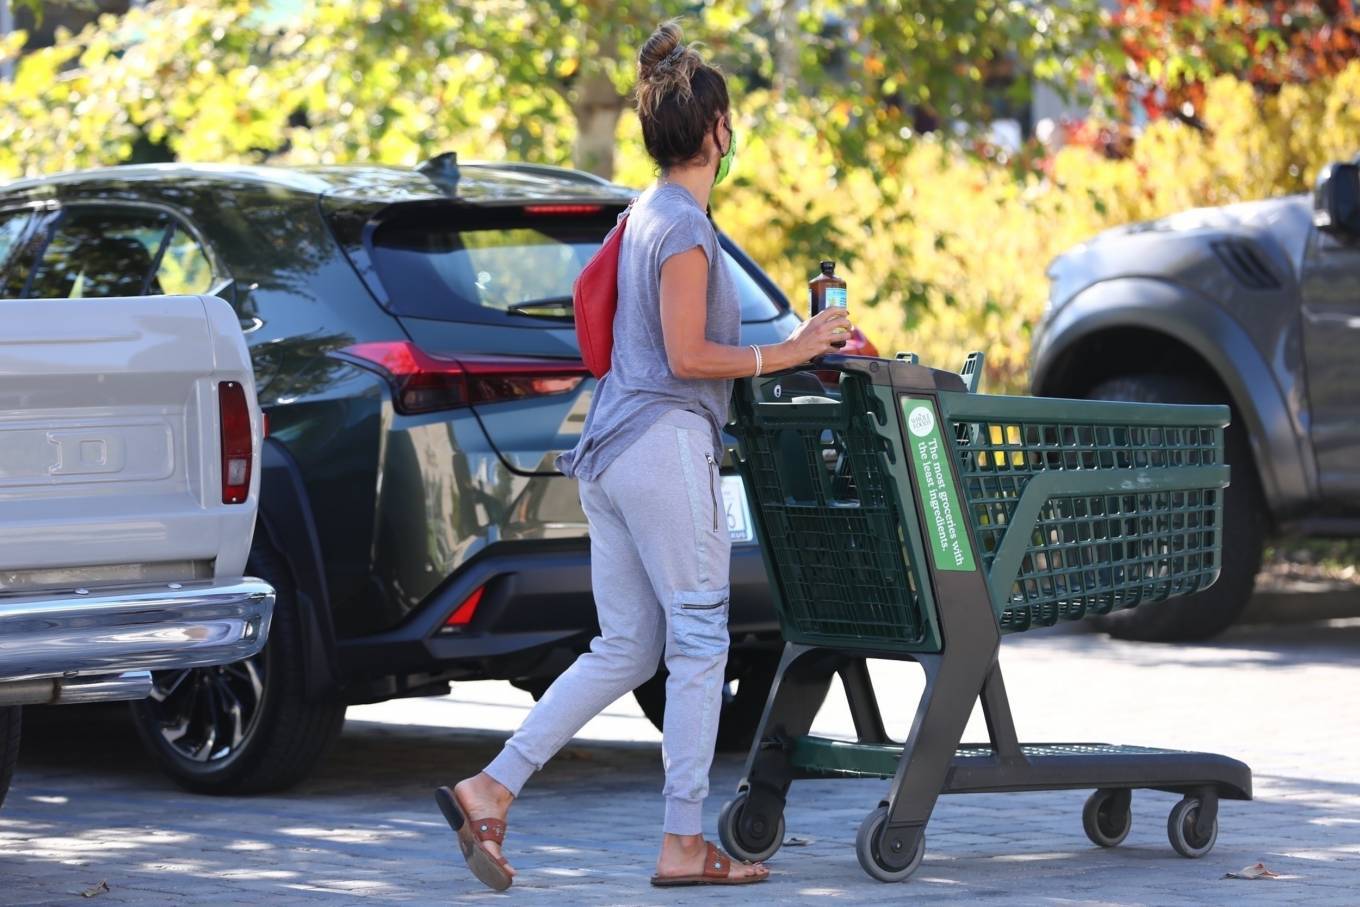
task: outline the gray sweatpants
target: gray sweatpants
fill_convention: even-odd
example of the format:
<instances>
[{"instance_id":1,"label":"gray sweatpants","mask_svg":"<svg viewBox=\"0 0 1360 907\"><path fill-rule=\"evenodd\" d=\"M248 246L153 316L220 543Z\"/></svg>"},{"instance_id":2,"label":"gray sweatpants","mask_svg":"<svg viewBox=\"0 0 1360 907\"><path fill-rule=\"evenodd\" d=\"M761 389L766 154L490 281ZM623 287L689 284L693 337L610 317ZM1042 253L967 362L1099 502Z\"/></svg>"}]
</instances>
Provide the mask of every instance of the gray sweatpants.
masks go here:
<instances>
[{"instance_id":1,"label":"gray sweatpants","mask_svg":"<svg viewBox=\"0 0 1360 907\"><path fill-rule=\"evenodd\" d=\"M730 540L720 500L719 462L707 420L693 413L673 409L607 466L596 482L579 482L581 502L589 523L593 591L601 633L582 656L552 684L486 771L517 796L524 782L601 710L652 677L664 655L668 671L663 736L665 833L698 835L716 736L727 655Z\"/></svg>"}]
</instances>

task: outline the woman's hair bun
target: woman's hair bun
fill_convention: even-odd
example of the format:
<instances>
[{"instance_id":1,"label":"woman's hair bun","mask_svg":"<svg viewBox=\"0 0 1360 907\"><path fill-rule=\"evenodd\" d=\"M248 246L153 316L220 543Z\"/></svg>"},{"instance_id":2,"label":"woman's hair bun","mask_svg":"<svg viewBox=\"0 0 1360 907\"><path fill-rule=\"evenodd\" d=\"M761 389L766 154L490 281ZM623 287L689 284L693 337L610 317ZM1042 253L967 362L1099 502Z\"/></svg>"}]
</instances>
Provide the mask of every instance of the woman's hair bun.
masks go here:
<instances>
[{"instance_id":1,"label":"woman's hair bun","mask_svg":"<svg viewBox=\"0 0 1360 907\"><path fill-rule=\"evenodd\" d=\"M673 20L662 23L638 51L635 99L645 145L649 154L662 169L697 161L703 152L705 141L729 110L729 97L725 80L720 70L702 58L698 44L685 44L679 23Z\"/></svg>"},{"instance_id":2,"label":"woman's hair bun","mask_svg":"<svg viewBox=\"0 0 1360 907\"><path fill-rule=\"evenodd\" d=\"M676 21L672 20L661 24L646 41L640 51L638 60L639 78L650 79L660 64L678 49L683 39L683 31Z\"/></svg>"},{"instance_id":3,"label":"woman's hair bun","mask_svg":"<svg viewBox=\"0 0 1360 907\"><path fill-rule=\"evenodd\" d=\"M680 100L688 100L691 93L691 80L695 70L704 64L702 58L694 47L683 44L683 31L675 20L662 23L642 46L638 58L638 99L640 108L650 113L665 96L674 95Z\"/></svg>"}]
</instances>

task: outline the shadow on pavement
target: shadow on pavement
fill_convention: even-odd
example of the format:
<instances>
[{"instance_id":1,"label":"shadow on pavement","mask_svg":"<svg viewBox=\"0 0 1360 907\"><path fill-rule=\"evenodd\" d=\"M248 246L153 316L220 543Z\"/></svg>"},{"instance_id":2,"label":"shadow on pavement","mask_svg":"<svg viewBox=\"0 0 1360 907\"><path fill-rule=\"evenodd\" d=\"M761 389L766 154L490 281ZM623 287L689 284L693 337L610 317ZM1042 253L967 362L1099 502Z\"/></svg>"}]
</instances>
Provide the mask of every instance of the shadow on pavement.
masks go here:
<instances>
[{"instance_id":1,"label":"shadow on pavement","mask_svg":"<svg viewBox=\"0 0 1360 907\"><path fill-rule=\"evenodd\" d=\"M112 889L98 899L103 904L333 903L363 894L381 903L444 903L488 897L465 873L449 832L428 799L432 785L475 771L498 750L502 735L428 726L353 721L315 778L282 795L216 799L182 793L147 764L121 707L35 713L11 800L0 814L0 871L10 887L0 901L8 905L80 902L77 894L106 879ZM784 849L771 864L776 875L761 895L795 903L839 896L855 902L910 895L965 903L985 898L1036 903L1070 899L1159 903L1186 897L1216 903L1237 892L1218 887L1223 873L1260 860L1305 882L1340 869L1354 838L1359 785L1286 777L1261 777L1270 801L1225 804L1221 843L1211 859L1189 862L1170 855L1163 828L1173 795L1138 794L1135 831L1125 846L1107 852L1088 845L1079 828L1083 791L943 798L932 821L927 861L908 889L887 889L863 876L852 851L856 827L884 789L880 782L799 782L791 794L787 830L807 843ZM594 743L569 748L531 783L512 819L511 852L523 872L516 895L528 904L709 902L651 892L645 884L661 814L659 748L656 744ZM715 765L709 823L740 773L741 760L724 756ZM1343 889L1309 888L1323 903Z\"/></svg>"},{"instance_id":2,"label":"shadow on pavement","mask_svg":"<svg viewBox=\"0 0 1360 907\"><path fill-rule=\"evenodd\" d=\"M1303 623L1256 623L1236 626L1211 640L1193 643L1133 643L1114 640L1103 634L1068 630L1065 625L1002 638L1002 654L1009 647L1023 647L1029 645L1057 646L1068 651L1094 652L1108 650L1123 660L1146 667L1220 668L1227 659L1244 668L1302 665L1333 665L1351 667L1360 664L1360 619ZM1191 648L1197 651L1194 658L1187 658L1178 653ZM1220 653L1220 658L1203 658L1206 651Z\"/></svg>"},{"instance_id":3,"label":"shadow on pavement","mask_svg":"<svg viewBox=\"0 0 1360 907\"><path fill-rule=\"evenodd\" d=\"M15 787L0 816L0 902L7 906L74 903L101 880L110 883L98 904L332 904L363 895L378 903L444 903L488 897L463 869L451 834L430 801L431 787L475 772L497 752L504 734L440 726L353 721L312 779L280 795L219 799L185 793L160 774L143 753L124 706L29 710ZM762 898L801 903L835 896L854 902L913 896L934 900L1051 903L1055 900L1224 903L1260 891L1322 903L1355 903L1347 881L1360 853L1360 783L1309 779L1305 761L1297 769L1258 774L1258 802L1224 804L1220 843L1210 858L1187 862L1170 854L1164 826L1174 794L1136 794L1134 831L1125 845L1107 852L1089 845L1079 827L1085 791L946 797L931 820L926 863L906 889L888 889L865 878L852 849L856 828L887 787L876 781L798 782L788 803L788 833L806 842L780 851ZM523 873L516 894L524 904L708 903L708 899L655 894L646 887L662 811L660 747L655 744L610 742L571 746L529 785L511 819L511 853ZM1360 664L1360 627L1348 625L1245 626L1196 649L1194 657L1182 661L1180 647L1116 643L1092 634L1050 634L1039 651L1047 658L1075 651L1139 668ZM719 807L740 776L742 759L726 755L715 763L707 818L710 834ZM1260 860L1293 878L1273 889L1222 880L1222 875ZM1307 739L1350 747L1355 729L1344 726L1349 691L1327 690L1337 700L1335 729ZM1043 640L1036 632L1006 642L1021 648Z\"/></svg>"}]
</instances>

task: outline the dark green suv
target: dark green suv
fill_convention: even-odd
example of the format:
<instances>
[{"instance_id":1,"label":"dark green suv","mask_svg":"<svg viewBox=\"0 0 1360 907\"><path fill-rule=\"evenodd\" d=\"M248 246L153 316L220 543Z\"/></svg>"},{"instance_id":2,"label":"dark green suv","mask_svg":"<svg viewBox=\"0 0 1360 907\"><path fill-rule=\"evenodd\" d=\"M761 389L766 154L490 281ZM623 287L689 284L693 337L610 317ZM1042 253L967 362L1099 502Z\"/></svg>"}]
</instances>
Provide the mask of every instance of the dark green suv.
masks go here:
<instances>
[{"instance_id":1,"label":"dark green suv","mask_svg":"<svg viewBox=\"0 0 1360 907\"><path fill-rule=\"evenodd\" d=\"M134 709L139 732L170 774L193 790L223 792L275 790L304 776L340 731L347 704L447 692L450 681L504 678L536 695L586 647L596 628L590 591L587 531L574 483L553 470L553 457L577 439L595 382L580 364L569 304L572 280L630 197L628 190L583 173L539 166L463 164L445 155L417 168L347 167L292 169L174 165L129 166L21 181L0 188L0 298L217 292L235 306L253 352L260 401L269 415L259 524L249 570L279 591L273 633L264 654L239 667L161 674L152 698ZM733 539L731 631L734 645L722 739L739 747L755 725L773 668L777 628L737 477L728 469L724 487ZM798 323L781 293L733 243L721 240L742 295L743 343L779 341ZM660 722L664 684L653 680L637 694L650 719Z\"/></svg>"}]
</instances>

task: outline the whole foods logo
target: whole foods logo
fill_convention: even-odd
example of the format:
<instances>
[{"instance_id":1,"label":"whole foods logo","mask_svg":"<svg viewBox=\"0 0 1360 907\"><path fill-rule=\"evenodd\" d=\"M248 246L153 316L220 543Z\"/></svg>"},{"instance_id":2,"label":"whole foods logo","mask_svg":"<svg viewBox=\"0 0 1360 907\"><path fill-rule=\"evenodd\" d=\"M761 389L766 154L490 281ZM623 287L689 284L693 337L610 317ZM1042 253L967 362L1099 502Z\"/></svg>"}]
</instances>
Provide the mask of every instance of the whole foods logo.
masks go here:
<instances>
[{"instance_id":1,"label":"whole foods logo","mask_svg":"<svg viewBox=\"0 0 1360 907\"><path fill-rule=\"evenodd\" d=\"M912 434L919 438L925 437L933 431L935 424L934 416L930 408L924 405L918 405L911 410L908 416L908 427Z\"/></svg>"}]
</instances>

